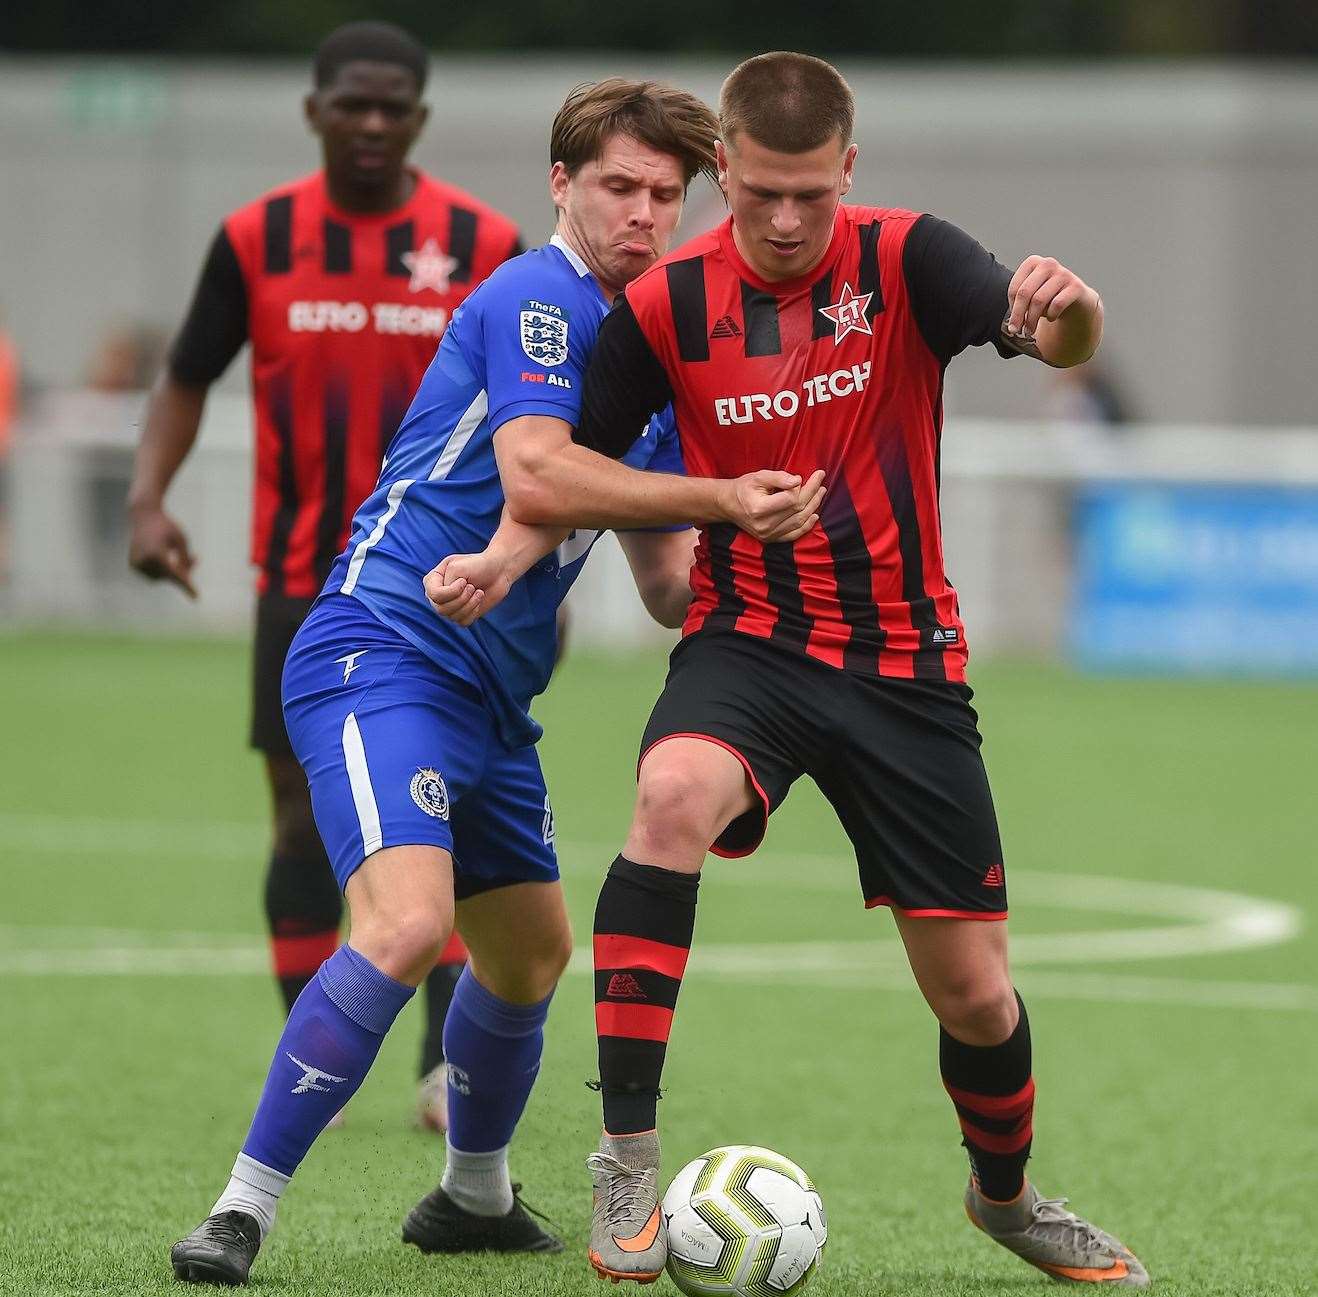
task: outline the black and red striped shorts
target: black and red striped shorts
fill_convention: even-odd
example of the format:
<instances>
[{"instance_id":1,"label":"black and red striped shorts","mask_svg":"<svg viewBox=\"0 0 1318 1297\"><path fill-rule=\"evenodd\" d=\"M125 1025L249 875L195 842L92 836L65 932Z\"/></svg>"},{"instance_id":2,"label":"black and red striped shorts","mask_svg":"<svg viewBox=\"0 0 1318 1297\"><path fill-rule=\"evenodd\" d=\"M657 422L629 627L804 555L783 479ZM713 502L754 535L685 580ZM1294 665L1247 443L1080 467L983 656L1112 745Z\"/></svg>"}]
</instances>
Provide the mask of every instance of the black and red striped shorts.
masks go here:
<instances>
[{"instance_id":1,"label":"black and red striped shorts","mask_svg":"<svg viewBox=\"0 0 1318 1297\"><path fill-rule=\"evenodd\" d=\"M915 916L1005 919L1007 904L1001 843L970 688L960 683L872 676L839 669L752 636L720 629L687 636L672 653L667 681L642 737L641 759L664 739L683 736L708 738L731 751L743 763L760 803L729 824L710 849L725 857L747 856L760 845L770 816L799 776L808 775L832 805L855 850L866 906L888 905Z\"/></svg>"}]
</instances>

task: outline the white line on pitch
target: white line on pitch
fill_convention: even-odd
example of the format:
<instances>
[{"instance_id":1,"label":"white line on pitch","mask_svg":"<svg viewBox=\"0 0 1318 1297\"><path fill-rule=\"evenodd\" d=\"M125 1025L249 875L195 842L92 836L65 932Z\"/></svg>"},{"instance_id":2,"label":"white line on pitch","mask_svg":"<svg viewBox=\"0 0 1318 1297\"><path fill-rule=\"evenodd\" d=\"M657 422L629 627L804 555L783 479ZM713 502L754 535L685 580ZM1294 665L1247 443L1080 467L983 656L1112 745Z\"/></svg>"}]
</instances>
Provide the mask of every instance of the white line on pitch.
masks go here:
<instances>
[{"instance_id":1,"label":"white line on pitch","mask_svg":"<svg viewBox=\"0 0 1318 1297\"><path fill-rule=\"evenodd\" d=\"M1013 869L1010 876L1014 896L1027 908L1047 908L1173 919L1171 926L1012 935L1012 958L1015 966L1104 963L1196 956L1260 948L1294 939L1303 929L1303 913L1291 904L1213 889L1133 879ZM0 813L0 834L12 848L40 851L126 852L231 858L256 851L265 834L259 825L234 821L180 822L78 818ZM844 856L806 855L771 849L759 852L750 862L718 862L707 870L707 888L765 886L855 889L853 867ZM895 942L779 943L730 947L768 973L819 957L846 967L865 967L884 946L895 952ZM597 862L607 858L613 846L596 843L560 843L560 861L568 877L600 873ZM186 963L188 954L171 951L161 955L167 965ZM0 939L0 972L6 967Z\"/></svg>"},{"instance_id":2,"label":"white line on pitch","mask_svg":"<svg viewBox=\"0 0 1318 1297\"><path fill-rule=\"evenodd\" d=\"M227 939L211 936L209 945L198 942L199 934L119 930L120 946L16 948L5 945L24 929L13 926L0 929L0 975L35 976L180 976L267 975L268 952L246 938L234 938L234 944L219 944ZM768 946L709 945L692 951L691 973L763 984L788 981L800 987L916 993L895 942L872 943L803 943ZM1318 1012L1318 987L1291 983L1235 982L1115 974L1049 973L1045 975L1027 973L1019 980L1032 997L1230 1009ZM589 950L578 949L568 969L572 975L588 975L592 972ZM144 944L151 939L171 941L169 946ZM84 929L108 936L115 929ZM63 929L66 936L79 930Z\"/></svg>"}]
</instances>

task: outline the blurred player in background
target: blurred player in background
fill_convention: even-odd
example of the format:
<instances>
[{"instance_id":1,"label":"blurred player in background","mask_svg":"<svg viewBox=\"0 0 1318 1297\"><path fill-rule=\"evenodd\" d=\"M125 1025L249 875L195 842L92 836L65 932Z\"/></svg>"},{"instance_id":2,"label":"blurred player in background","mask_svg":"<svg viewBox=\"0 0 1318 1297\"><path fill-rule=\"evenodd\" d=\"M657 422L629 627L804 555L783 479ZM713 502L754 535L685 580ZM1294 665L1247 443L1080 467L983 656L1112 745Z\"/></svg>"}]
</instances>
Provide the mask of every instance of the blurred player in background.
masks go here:
<instances>
[{"instance_id":1,"label":"blurred player in background","mask_svg":"<svg viewBox=\"0 0 1318 1297\"><path fill-rule=\"evenodd\" d=\"M663 690L643 737L636 811L625 846L608 871L595 912L596 1013L605 1134L589 1162L596 1190L589 1259L603 1277L652 1281L664 1268L668 1246L658 1195L657 1099L666 1046L694 929L699 873L707 853L749 855L795 779L808 773L835 809L855 849L865 904L891 908L917 982L940 1024L940 1067L972 1164L964 1205L973 1223L1002 1245L1059 1280L1147 1286L1146 1270L1120 1242L1044 1196L1026 1179L1035 1091L1028 1020L1008 969L1004 859L965 673L966 651L956 595L944 575L938 499L942 383L947 364L966 347L991 344L1006 358L1024 352L1058 367L1085 362L1100 342L1103 311L1098 294L1053 258L1028 257L1013 274L955 225L909 211L840 204L853 183L852 92L832 66L804 55L776 52L747 61L728 78L721 96L719 174L733 214L631 283L599 331L572 446L551 427L521 445L533 473L525 494L509 493L509 513L521 523L563 527L599 510L628 483L584 447L617 458L627 447L625 430L672 402L688 472L727 477L764 458L803 477L824 466L828 489L818 526L794 544L766 544L729 526L708 527L697 550L693 602ZM446 564L447 584L488 580L485 555ZM525 543L525 562L545 549ZM511 553L515 527L499 541Z\"/></svg>"},{"instance_id":2,"label":"blurred player in background","mask_svg":"<svg viewBox=\"0 0 1318 1297\"><path fill-rule=\"evenodd\" d=\"M527 710L553 670L555 614L595 541L595 532L574 533L473 631L440 618L426 596L434 559L495 535L504 505L503 475L512 455L546 423L569 430L577 417L583 372L599 324L618 291L665 252L693 176L712 172L714 117L697 98L666 86L614 79L573 91L556 117L551 138L550 194L559 217L552 242L501 267L458 313L393 443L376 489L357 512L351 538L290 650L284 677L285 712L294 748L309 777L315 814L351 911L351 942L327 959L294 1005L229 1183L206 1220L170 1253L176 1276L193 1281L244 1282L288 1182L328 1119L362 1082L387 1031L451 932L455 909L471 951L446 1026L451 1111L443 1180L407 1215L402 1238L428 1252L560 1251L562 1244L532 1221L509 1177L508 1148L538 1073L550 1000L572 945L555 856L553 815L534 744L541 733ZM623 538L638 587L655 618L676 626L688 605L692 536L683 519L727 518L766 538L796 535L815 520L787 474L752 474L736 482L688 481L681 473L670 411L630 428L627 462L653 471L634 474L637 492L615 521L659 528Z\"/></svg>"},{"instance_id":3,"label":"blurred player in background","mask_svg":"<svg viewBox=\"0 0 1318 1297\"><path fill-rule=\"evenodd\" d=\"M280 678L287 650L345 540L352 513L374 486L383 454L456 308L497 265L521 249L513 223L468 194L406 163L426 120L427 52L411 35L387 23L351 23L328 35L314 55L314 89L305 100L306 119L321 143L323 168L241 208L226 219L210 248L191 306L150 398L129 498L132 566L148 577L171 580L194 598L193 557L185 532L164 509L165 492L197 436L207 393L246 341L251 343L256 430L256 488L251 553L259 573L253 672L252 745L263 753L273 801L274 838L264 893L274 968L287 1011L337 943L343 902L314 822L305 776L291 750L280 705ZM456 933L429 977L417 1117L441 1131L444 1123L442 1023L466 954Z\"/></svg>"}]
</instances>

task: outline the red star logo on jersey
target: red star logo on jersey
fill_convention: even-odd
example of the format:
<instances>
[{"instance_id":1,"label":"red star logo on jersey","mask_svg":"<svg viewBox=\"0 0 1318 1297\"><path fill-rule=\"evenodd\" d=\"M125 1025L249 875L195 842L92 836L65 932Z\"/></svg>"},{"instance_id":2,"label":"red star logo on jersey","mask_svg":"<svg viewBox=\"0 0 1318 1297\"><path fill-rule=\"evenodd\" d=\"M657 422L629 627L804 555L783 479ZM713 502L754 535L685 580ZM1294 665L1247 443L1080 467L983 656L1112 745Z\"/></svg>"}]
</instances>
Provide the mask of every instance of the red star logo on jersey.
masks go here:
<instances>
[{"instance_id":1,"label":"red star logo on jersey","mask_svg":"<svg viewBox=\"0 0 1318 1297\"><path fill-rule=\"evenodd\" d=\"M837 303L819 308L820 312L835 325L835 345L853 331L872 336L872 329L866 314L873 293L857 294L848 283L844 283L841 296Z\"/></svg>"},{"instance_id":2,"label":"red star logo on jersey","mask_svg":"<svg viewBox=\"0 0 1318 1297\"><path fill-rule=\"evenodd\" d=\"M408 287L412 293L430 289L442 294L449 292L451 275L458 266L458 261L444 252L435 237L428 238L419 250L406 252L401 255L401 260L411 275Z\"/></svg>"}]
</instances>

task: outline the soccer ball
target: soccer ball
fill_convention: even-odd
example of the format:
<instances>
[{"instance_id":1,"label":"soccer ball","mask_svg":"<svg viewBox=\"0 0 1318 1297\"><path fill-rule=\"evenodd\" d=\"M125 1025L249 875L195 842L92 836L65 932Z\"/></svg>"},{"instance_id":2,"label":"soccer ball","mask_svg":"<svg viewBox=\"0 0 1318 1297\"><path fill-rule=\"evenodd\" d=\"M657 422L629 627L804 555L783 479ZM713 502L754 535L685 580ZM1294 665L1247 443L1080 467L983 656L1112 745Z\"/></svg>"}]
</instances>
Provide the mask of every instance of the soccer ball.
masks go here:
<instances>
[{"instance_id":1,"label":"soccer ball","mask_svg":"<svg viewBox=\"0 0 1318 1297\"><path fill-rule=\"evenodd\" d=\"M662 1201L669 1239L668 1273L682 1292L691 1295L735 1294L739 1297L781 1297L801 1291L819 1263L827 1236L822 1200L806 1173L789 1159L755 1145L716 1148L691 1162L676 1175Z\"/></svg>"}]
</instances>

